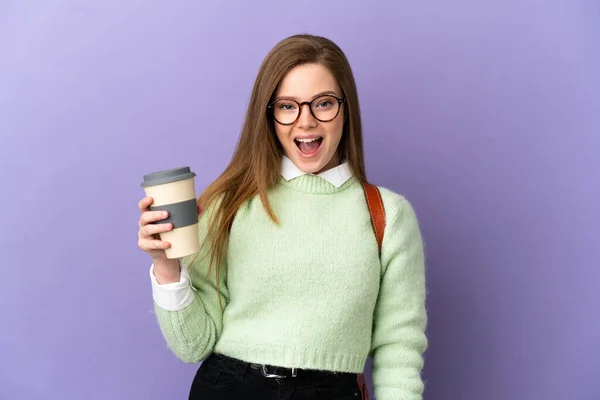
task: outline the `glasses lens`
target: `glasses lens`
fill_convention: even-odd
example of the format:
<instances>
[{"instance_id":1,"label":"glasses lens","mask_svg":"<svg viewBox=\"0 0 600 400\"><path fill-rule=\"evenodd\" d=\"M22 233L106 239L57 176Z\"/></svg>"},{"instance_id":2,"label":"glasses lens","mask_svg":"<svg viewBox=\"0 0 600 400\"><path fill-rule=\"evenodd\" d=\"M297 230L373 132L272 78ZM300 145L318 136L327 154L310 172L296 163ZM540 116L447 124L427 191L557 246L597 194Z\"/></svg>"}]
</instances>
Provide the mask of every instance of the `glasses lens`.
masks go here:
<instances>
[{"instance_id":1,"label":"glasses lens","mask_svg":"<svg viewBox=\"0 0 600 400\"><path fill-rule=\"evenodd\" d=\"M299 107L297 103L293 101L289 100L279 100L273 104L273 110L274 118L279 122L283 124L289 124L295 121L298 115L299 111Z\"/></svg>"},{"instance_id":2,"label":"glasses lens","mask_svg":"<svg viewBox=\"0 0 600 400\"><path fill-rule=\"evenodd\" d=\"M325 121L329 121L336 117L337 113L338 113L339 103L335 97L329 96L323 96L314 100L311 104L311 108L314 115L318 120Z\"/></svg>"}]
</instances>

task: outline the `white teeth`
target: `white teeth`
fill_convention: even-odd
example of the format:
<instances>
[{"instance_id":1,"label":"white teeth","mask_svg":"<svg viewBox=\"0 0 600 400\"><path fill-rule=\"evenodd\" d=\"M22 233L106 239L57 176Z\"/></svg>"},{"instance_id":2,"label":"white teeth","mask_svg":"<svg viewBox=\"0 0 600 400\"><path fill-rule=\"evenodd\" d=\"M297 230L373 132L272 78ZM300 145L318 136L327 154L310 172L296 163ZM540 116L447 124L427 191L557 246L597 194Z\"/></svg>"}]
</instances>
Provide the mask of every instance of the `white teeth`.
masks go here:
<instances>
[{"instance_id":1,"label":"white teeth","mask_svg":"<svg viewBox=\"0 0 600 400\"><path fill-rule=\"evenodd\" d=\"M307 143L315 141L321 138L302 139L298 138L294 140L297 140L295 141Z\"/></svg>"}]
</instances>

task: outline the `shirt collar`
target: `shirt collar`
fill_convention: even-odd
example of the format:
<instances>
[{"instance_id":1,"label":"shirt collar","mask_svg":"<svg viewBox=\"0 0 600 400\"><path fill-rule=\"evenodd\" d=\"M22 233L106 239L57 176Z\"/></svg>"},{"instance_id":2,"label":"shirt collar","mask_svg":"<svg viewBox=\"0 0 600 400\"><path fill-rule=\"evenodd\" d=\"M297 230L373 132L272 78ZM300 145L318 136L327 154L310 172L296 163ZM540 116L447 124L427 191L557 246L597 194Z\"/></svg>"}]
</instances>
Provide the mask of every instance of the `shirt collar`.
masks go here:
<instances>
[{"instance_id":1,"label":"shirt collar","mask_svg":"<svg viewBox=\"0 0 600 400\"><path fill-rule=\"evenodd\" d=\"M342 186L353 175L347 162L344 162L338 166L325 171L316 175L327 181L336 187ZM281 175L288 181L303 175L308 174L300 170L287 156L283 156L281 167Z\"/></svg>"}]
</instances>

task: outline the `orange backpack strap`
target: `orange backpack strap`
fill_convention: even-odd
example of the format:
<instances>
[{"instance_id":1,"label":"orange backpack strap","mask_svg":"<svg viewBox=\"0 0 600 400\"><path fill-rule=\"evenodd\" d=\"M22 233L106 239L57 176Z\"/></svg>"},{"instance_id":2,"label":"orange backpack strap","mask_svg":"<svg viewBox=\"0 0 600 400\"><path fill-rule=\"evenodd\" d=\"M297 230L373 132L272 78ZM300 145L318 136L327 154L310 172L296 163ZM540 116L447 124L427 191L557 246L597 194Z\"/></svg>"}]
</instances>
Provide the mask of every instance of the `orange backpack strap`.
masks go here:
<instances>
[{"instance_id":1,"label":"orange backpack strap","mask_svg":"<svg viewBox=\"0 0 600 400\"><path fill-rule=\"evenodd\" d=\"M358 377L358 385L360 390L361 396L360 400L369 400L369 394L367 386L365 379L364 374L359 374Z\"/></svg>"},{"instance_id":2,"label":"orange backpack strap","mask_svg":"<svg viewBox=\"0 0 600 400\"><path fill-rule=\"evenodd\" d=\"M363 183L366 200L369 211L374 232L377 241L379 253L381 256L381 250L385 228L386 222L385 210L380 192L377 186L367 183Z\"/></svg>"},{"instance_id":3,"label":"orange backpack strap","mask_svg":"<svg viewBox=\"0 0 600 400\"><path fill-rule=\"evenodd\" d=\"M380 192L377 186L365 182L363 185L366 201L370 215L373 229L377 242L379 255L381 255L381 251L386 222L385 210L383 204ZM358 373L357 382L361 392L361 400L369 400L369 395L364 373L359 375Z\"/></svg>"}]
</instances>

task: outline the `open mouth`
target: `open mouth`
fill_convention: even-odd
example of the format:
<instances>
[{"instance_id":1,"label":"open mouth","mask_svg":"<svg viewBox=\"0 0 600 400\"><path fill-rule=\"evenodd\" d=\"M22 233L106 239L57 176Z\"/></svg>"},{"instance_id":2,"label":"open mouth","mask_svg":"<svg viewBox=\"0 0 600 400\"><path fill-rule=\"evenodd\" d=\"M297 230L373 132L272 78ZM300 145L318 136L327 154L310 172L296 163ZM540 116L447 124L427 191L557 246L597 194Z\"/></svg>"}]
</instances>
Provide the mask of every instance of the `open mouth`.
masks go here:
<instances>
[{"instance_id":1,"label":"open mouth","mask_svg":"<svg viewBox=\"0 0 600 400\"><path fill-rule=\"evenodd\" d=\"M295 144L299 149L302 154L306 156L310 156L316 154L322 143L324 137L313 137L311 138L298 138L294 139Z\"/></svg>"}]
</instances>

